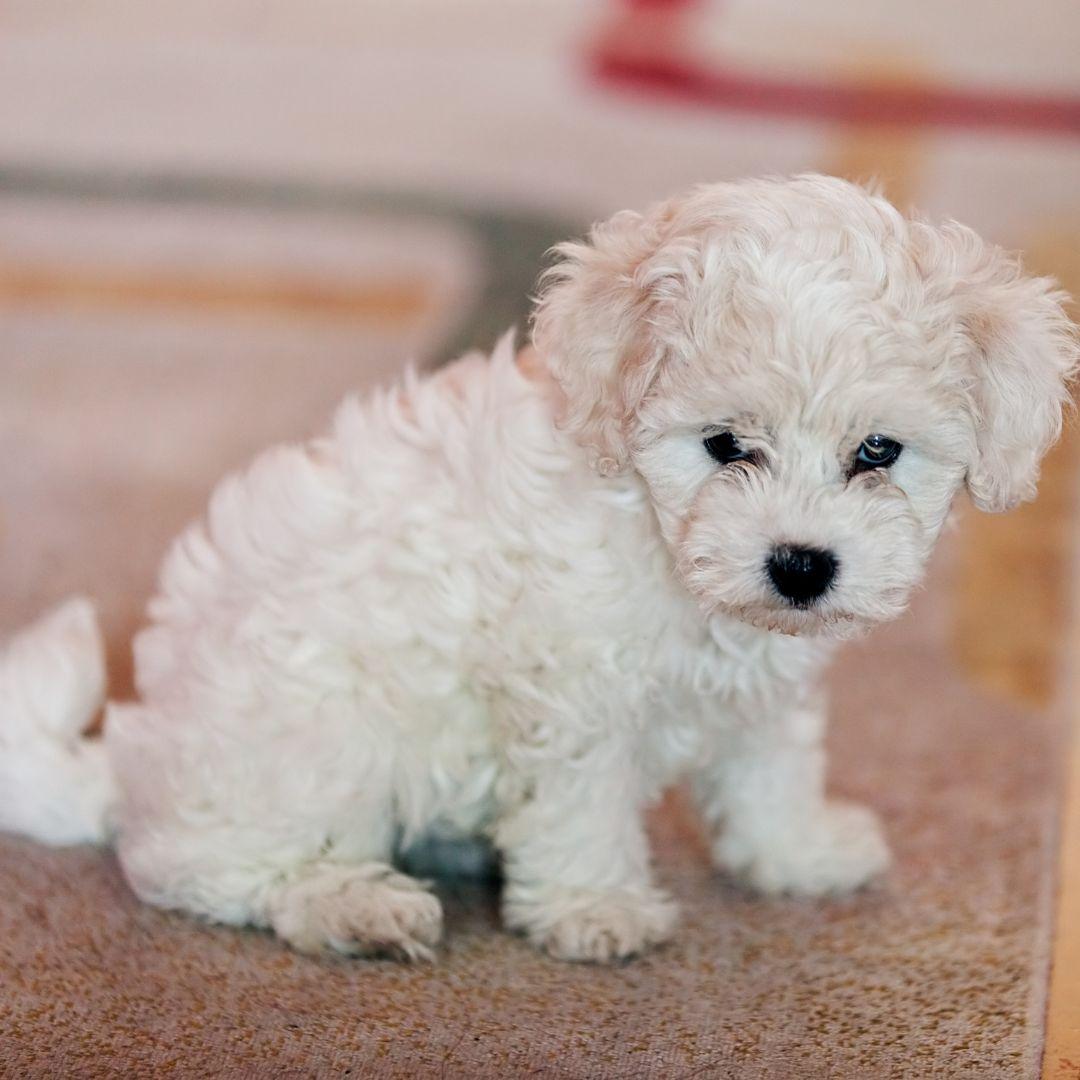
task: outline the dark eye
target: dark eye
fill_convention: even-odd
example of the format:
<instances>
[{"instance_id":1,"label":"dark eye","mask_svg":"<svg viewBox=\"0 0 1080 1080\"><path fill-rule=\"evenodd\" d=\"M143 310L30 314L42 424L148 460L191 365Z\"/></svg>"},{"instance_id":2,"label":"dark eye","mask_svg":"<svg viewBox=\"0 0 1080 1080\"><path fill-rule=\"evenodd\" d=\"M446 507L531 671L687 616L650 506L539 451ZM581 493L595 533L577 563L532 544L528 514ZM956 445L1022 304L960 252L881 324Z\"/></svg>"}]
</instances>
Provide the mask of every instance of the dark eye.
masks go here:
<instances>
[{"instance_id":1,"label":"dark eye","mask_svg":"<svg viewBox=\"0 0 1080 1080\"><path fill-rule=\"evenodd\" d=\"M744 449L740 444L737 438L729 431L723 431L708 437L704 439L703 444L708 453L720 464L728 464L740 461L754 461L758 458L754 451Z\"/></svg>"},{"instance_id":2,"label":"dark eye","mask_svg":"<svg viewBox=\"0 0 1080 1080\"><path fill-rule=\"evenodd\" d=\"M852 467L853 474L870 470L889 467L897 460L903 449L903 445L896 441L879 434L874 434L867 437L859 447L855 456Z\"/></svg>"}]
</instances>

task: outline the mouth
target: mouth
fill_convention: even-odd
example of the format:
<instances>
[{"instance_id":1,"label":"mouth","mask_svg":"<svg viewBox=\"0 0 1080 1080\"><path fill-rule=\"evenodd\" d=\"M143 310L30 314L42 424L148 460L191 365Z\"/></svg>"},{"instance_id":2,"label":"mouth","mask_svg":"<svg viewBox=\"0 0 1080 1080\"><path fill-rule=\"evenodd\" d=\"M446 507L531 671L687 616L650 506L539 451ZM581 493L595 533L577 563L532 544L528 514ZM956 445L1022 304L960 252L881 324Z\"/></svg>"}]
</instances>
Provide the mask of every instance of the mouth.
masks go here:
<instances>
[{"instance_id":1,"label":"mouth","mask_svg":"<svg viewBox=\"0 0 1080 1080\"><path fill-rule=\"evenodd\" d=\"M818 637L834 639L848 638L867 625L867 620L849 611L832 608L823 608L817 605L792 605L779 608L761 604L745 604L731 605L720 603L714 606L712 614L721 614L763 630L794 637Z\"/></svg>"}]
</instances>

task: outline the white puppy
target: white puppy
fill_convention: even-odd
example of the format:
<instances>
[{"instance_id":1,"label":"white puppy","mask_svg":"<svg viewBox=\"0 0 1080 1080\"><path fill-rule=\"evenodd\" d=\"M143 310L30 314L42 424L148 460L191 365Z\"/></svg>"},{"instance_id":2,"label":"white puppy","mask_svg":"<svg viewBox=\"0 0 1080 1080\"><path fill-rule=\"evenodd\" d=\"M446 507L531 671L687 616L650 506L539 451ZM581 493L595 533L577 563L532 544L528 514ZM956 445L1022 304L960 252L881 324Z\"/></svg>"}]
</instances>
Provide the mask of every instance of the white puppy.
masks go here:
<instances>
[{"instance_id":1,"label":"white puppy","mask_svg":"<svg viewBox=\"0 0 1080 1080\"><path fill-rule=\"evenodd\" d=\"M961 486L987 511L1032 497L1041 456L1057 435L1077 346L1051 281L1023 277L1017 260L960 226L908 221L883 199L838 179L810 176L705 186L642 214L621 213L560 253L535 316L535 351L516 361L510 341L364 402L346 401L326 437L273 450L216 489L207 518L176 541L135 647L139 703L108 707L103 747L80 736L102 697L100 647L91 609L76 600L12 642L0 668L0 826L55 842L112 839L129 882L144 900L230 923L270 927L299 949L429 957L441 933L440 905L425 885L392 868L394 853L419 837L489 836L503 857L505 923L559 958L612 961L669 937L677 909L651 878L642 810L673 778L686 773L711 828L715 863L767 893L821 894L856 888L887 866L887 849L871 813L824 798L822 670L839 637L900 613Z\"/></svg>"}]
</instances>

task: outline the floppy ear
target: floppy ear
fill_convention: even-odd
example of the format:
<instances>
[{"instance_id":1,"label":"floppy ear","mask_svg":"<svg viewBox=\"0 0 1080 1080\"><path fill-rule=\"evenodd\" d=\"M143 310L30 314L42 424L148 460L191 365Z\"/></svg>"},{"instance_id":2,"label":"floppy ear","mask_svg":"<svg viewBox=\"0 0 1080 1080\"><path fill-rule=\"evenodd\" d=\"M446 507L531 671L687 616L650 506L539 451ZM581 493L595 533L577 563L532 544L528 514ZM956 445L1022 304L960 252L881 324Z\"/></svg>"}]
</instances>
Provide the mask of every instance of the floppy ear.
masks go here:
<instances>
[{"instance_id":1,"label":"floppy ear","mask_svg":"<svg viewBox=\"0 0 1080 1080\"><path fill-rule=\"evenodd\" d=\"M663 303L674 295L681 275L678 266L657 266L655 258L672 215L663 204L645 215L624 211L592 229L587 243L565 243L555 249L561 260L544 275L542 292L534 316L533 340L566 397L559 424L588 449L593 466L606 475L625 467L628 457L627 437L629 423L658 371L665 352L656 328Z\"/></svg>"},{"instance_id":2,"label":"floppy ear","mask_svg":"<svg viewBox=\"0 0 1080 1080\"><path fill-rule=\"evenodd\" d=\"M998 513L1034 497L1041 459L1061 433L1063 407L1069 399L1068 382L1080 361L1076 330L1063 310L1068 299L1052 279L1026 276L1017 256L984 242L967 228L951 223L936 231L937 269L952 276L951 292L976 425L976 454L968 469L966 486L979 509Z\"/></svg>"}]
</instances>

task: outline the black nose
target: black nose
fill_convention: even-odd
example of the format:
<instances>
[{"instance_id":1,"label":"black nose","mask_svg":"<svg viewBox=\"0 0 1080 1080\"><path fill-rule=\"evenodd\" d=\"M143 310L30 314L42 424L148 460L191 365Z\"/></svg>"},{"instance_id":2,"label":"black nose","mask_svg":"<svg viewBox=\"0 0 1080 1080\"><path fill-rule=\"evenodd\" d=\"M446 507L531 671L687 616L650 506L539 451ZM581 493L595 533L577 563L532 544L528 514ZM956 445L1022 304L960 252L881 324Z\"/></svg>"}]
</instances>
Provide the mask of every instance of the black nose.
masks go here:
<instances>
[{"instance_id":1,"label":"black nose","mask_svg":"<svg viewBox=\"0 0 1080 1080\"><path fill-rule=\"evenodd\" d=\"M808 605L825 593L835 578L838 566L837 558L830 551L811 548L785 546L776 547L768 560L766 570L777 592L786 599L797 605Z\"/></svg>"}]
</instances>

